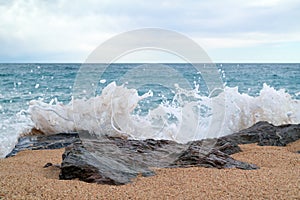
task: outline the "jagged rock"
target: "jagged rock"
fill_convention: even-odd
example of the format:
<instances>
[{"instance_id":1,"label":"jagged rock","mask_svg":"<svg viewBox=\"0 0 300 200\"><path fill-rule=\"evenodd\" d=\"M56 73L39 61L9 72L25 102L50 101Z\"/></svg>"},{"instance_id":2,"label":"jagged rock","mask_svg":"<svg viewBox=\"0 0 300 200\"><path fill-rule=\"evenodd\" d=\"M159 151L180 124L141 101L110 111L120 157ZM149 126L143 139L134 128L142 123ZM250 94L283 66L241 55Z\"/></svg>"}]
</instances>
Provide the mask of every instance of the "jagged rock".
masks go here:
<instances>
[{"instance_id":1,"label":"jagged rock","mask_svg":"<svg viewBox=\"0 0 300 200\"><path fill-rule=\"evenodd\" d=\"M257 169L259 168L255 165L243 162L235 160L228 155L242 151L237 145L226 142L225 145L223 140L211 143L214 140L210 139L206 140L196 141L190 144L187 150L183 151L183 152L175 162L171 164L171 166L182 167L198 166L214 168L236 168L248 170Z\"/></svg>"},{"instance_id":2,"label":"jagged rock","mask_svg":"<svg viewBox=\"0 0 300 200\"><path fill-rule=\"evenodd\" d=\"M258 143L259 145L283 146L300 139L300 125L289 125L275 126L266 122L260 122L249 128L233 134L216 139L208 139L190 142L186 144L179 144L173 141L148 139L146 140L128 140L124 138L106 137L102 136L101 138L87 132L73 133L62 133L54 135L34 135L21 137L12 152L5 157L13 156L18 152L27 149L53 149L67 147L63 157L63 161L61 167L60 179L79 179L83 181L118 185L127 183L140 174L144 176L150 176L156 174L151 170L153 167L164 168L185 167L196 166L222 168L257 169L256 165L234 160L230 155L241 151L238 144Z\"/></svg>"},{"instance_id":3,"label":"jagged rock","mask_svg":"<svg viewBox=\"0 0 300 200\"><path fill-rule=\"evenodd\" d=\"M300 124L290 124L278 126L275 126L267 122L259 122L249 128L242 130L237 133L236 133L226 136L219 138L236 144L243 144L258 143L258 145L265 146L285 146L289 143L293 142L299 139L300 139Z\"/></svg>"},{"instance_id":4,"label":"jagged rock","mask_svg":"<svg viewBox=\"0 0 300 200\"><path fill-rule=\"evenodd\" d=\"M12 151L7 155L6 154L6 158L9 157L14 156L19 152L25 150L30 150L51 149L58 149L63 148L75 142L75 141L79 141L79 138L78 133L57 133L59 134L49 135L30 135L24 136L19 138L17 143Z\"/></svg>"},{"instance_id":5,"label":"jagged rock","mask_svg":"<svg viewBox=\"0 0 300 200\"><path fill-rule=\"evenodd\" d=\"M197 166L223 168L258 169L256 165L234 160L230 155L241 151L237 144L257 143L261 145L283 146L289 143L300 139L300 125L291 125L275 126L266 122L260 122L251 127L234 134L216 139L208 139L191 142L187 144L178 144L172 141L160 140L145 140L141 141L118 138L97 138L86 133L80 134L83 139L88 142L84 144L76 144L72 147L67 149L63 156L60 179L71 179L78 178L84 181L118 185L127 183L139 174L146 176L155 174L150 167L184 167Z\"/></svg>"},{"instance_id":6,"label":"jagged rock","mask_svg":"<svg viewBox=\"0 0 300 200\"><path fill-rule=\"evenodd\" d=\"M53 164L49 162L47 163L43 166L43 168L47 168L51 166L53 166Z\"/></svg>"},{"instance_id":7,"label":"jagged rock","mask_svg":"<svg viewBox=\"0 0 300 200\"><path fill-rule=\"evenodd\" d=\"M102 139L86 134L89 138L88 139L84 138L84 141L88 141L84 146L80 143L76 143L72 146L66 149L65 153L63 155L63 161L61 167L60 179L73 179L77 178L82 181L118 185L127 183L140 174L143 176L150 176L156 174L149 168L154 167L162 167L166 166L179 155L180 151L183 147L172 141L156 140L152 140L152 139L140 141L136 140L127 140L119 138L103 137ZM84 137L81 132L81 137Z\"/></svg>"},{"instance_id":8,"label":"jagged rock","mask_svg":"<svg viewBox=\"0 0 300 200\"><path fill-rule=\"evenodd\" d=\"M74 179L78 178L80 180L87 182L95 182L99 183L108 184L118 185L128 183L131 179L135 177L140 173L144 175L144 176L153 174L154 173L145 166L138 171L138 166L132 165L129 164L129 160L124 160L121 158L108 159L110 158L103 156L99 157L87 150L81 145L75 145L71 149L69 147L63 155L63 161L61 167L61 172L59 178L66 180Z\"/></svg>"},{"instance_id":9,"label":"jagged rock","mask_svg":"<svg viewBox=\"0 0 300 200\"><path fill-rule=\"evenodd\" d=\"M155 175L151 168L154 167L166 168L173 167L184 167L197 166L223 168L257 169L257 166L235 160L224 152L230 153L239 152L240 148L236 145L223 140L218 141L210 139L192 142L185 144L179 144L172 141L162 140L127 140L119 138L91 138L91 136L87 139L88 143L84 147L81 143L77 143L67 149L63 156L63 161L61 167L60 179L73 179L77 178L83 181L118 185L127 183L140 174L144 176Z\"/></svg>"},{"instance_id":10,"label":"jagged rock","mask_svg":"<svg viewBox=\"0 0 300 200\"><path fill-rule=\"evenodd\" d=\"M241 148L239 147L237 143L229 142L221 138L218 138L216 142L216 146L220 147L217 149L224 153L230 155L240 152L241 152Z\"/></svg>"},{"instance_id":11,"label":"jagged rock","mask_svg":"<svg viewBox=\"0 0 300 200\"><path fill-rule=\"evenodd\" d=\"M225 168L236 168L240 169L249 170L258 169L259 167L253 164L251 164L244 162L238 161L230 157L229 155L222 152L218 150L214 149L207 154L202 154L201 151L199 153L197 146L191 146L187 151L183 152L183 153L175 162L171 164L171 166L180 167L187 167L198 166L212 168L216 168L220 169Z\"/></svg>"}]
</instances>

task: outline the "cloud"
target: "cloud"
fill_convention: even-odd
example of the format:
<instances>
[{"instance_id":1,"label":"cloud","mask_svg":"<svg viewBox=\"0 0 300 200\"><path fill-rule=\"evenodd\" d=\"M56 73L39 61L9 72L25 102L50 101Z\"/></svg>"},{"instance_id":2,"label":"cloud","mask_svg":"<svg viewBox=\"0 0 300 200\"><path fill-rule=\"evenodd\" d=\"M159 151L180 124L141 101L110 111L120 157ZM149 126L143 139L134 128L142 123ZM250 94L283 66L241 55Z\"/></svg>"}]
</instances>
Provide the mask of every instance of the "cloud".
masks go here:
<instances>
[{"instance_id":1,"label":"cloud","mask_svg":"<svg viewBox=\"0 0 300 200\"><path fill-rule=\"evenodd\" d=\"M86 53L91 51L101 42L107 39L113 34L113 30L110 26L117 21L121 23L126 23L126 19L113 18L109 16L99 14L97 15L82 15L80 10L75 7L68 15L67 7L64 7L60 2L54 3L38 1L15 1L12 4L0 7L0 16L1 21L0 27L1 54L8 53L13 56L17 55L36 57L44 57L50 54L64 54L72 59L74 53L81 54L87 57ZM83 59L82 55L80 59Z\"/></svg>"},{"instance_id":2,"label":"cloud","mask_svg":"<svg viewBox=\"0 0 300 200\"><path fill-rule=\"evenodd\" d=\"M122 1L112 0L76 0L72 1L60 0L47 1L29 0L0 1L0 61L46 61L83 62L90 52L103 42L116 34L129 30L146 27L158 27L177 31L191 37L212 52L230 48L260 47L262 45L282 45L282 49L287 47L281 44L288 42L299 42L300 28L299 17L300 2L293 0L257 0L245 2L230 0L223 1L219 0L205 1L182 0L172 1L167 0L139 1L126 0Z\"/></svg>"}]
</instances>

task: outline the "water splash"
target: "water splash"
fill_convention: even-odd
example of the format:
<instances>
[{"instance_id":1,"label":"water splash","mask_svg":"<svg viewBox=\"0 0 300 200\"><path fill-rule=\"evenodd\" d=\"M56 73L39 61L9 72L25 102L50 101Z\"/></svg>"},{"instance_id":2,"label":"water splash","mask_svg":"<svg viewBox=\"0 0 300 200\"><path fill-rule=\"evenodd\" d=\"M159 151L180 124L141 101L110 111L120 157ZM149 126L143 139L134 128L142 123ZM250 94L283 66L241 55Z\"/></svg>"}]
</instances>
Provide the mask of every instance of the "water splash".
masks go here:
<instances>
[{"instance_id":1,"label":"water splash","mask_svg":"<svg viewBox=\"0 0 300 200\"><path fill-rule=\"evenodd\" d=\"M49 104L39 101L31 101L28 112L36 128L47 134L85 130L95 134L103 134L112 136L121 134L130 138L139 139L153 138L154 139L168 139L183 143L194 140L225 135L247 128L259 121L267 121L276 125L291 123L300 123L300 107L299 100L295 100L287 93L283 90L276 90L268 85L264 84L259 96L255 97L239 93L237 87L233 88L225 87L225 91L213 97L201 96L198 94L197 89L190 91L184 90L177 86L177 90L172 101L164 101L155 108L148 111L147 115L139 115L138 112L132 112L137 108L140 101L147 98L151 97L151 92L141 95L134 89L128 89L123 85L118 87L114 81L103 90L101 95L87 99L74 99L67 105L58 102ZM215 122L211 119L218 119L219 109L214 105L224 106L221 102L225 98L225 113L221 130L212 130L211 128Z\"/></svg>"}]
</instances>

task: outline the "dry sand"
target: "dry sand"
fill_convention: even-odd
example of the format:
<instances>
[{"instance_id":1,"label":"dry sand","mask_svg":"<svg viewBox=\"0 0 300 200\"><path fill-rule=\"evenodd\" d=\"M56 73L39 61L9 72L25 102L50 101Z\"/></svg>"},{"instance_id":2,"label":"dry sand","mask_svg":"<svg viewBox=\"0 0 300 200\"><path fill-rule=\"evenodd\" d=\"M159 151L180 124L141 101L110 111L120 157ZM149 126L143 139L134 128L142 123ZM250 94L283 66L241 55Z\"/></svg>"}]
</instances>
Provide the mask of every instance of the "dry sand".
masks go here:
<instances>
[{"instance_id":1,"label":"dry sand","mask_svg":"<svg viewBox=\"0 0 300 200\"><path fill-rule=\"evenodd\" d=\"M194 167L195 168L173 169L160 169L156 170L157 175L152 177L139 177L130 184L122 186L115 186L92 184L74 180L70 181L58 180L59 169L55 167L42 168L48 162L59 164L61 161L61 155L64 150L25 151L20 153L14 157L0 160L0 199L300 199L300 155L291 151L300 150L299 141L286 147L259 147L254 144L248 145L241 145L243 152L233 155L234 158L240 160L256 164L261 167L259 170L248 171L235 169L213 169Z\"/></svg>"}]
</instances>

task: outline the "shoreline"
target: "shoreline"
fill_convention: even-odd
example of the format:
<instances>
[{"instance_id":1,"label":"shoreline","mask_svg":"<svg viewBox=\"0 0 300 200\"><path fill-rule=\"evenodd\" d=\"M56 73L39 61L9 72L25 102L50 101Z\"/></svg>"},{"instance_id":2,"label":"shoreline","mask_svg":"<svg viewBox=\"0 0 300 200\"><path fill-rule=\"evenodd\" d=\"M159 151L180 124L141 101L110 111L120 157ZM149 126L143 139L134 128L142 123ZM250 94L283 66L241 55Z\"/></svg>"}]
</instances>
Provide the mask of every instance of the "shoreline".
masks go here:
<instances>
[{"instance_id":1,"label":"shoreline","mask_svg":"<svg viewBox=\"0 0 300 200\"><path fill-rule=\"evenodd\" d=\"M223 169L204 168L200 167L165 169L155 169L156 175L149 177L138 177L128 184L120 186L103 185L94 183L87 183L77 180L58 180L59 168L53 166L46 168L42 167L47 163L60 164L64 149L50 150L31 150L20 152L14 157L3 159L0 160L0 199L112 199L151 199L155 198L164 199L168 198L209 199L264 199L268 198L291 199L296 199L300 198L300 154L291 151L300 151L300 139L286 147L262 146L258 146L255 144L239 145L243 151L232 155L232 158L258 165L261 169L255 170Z\"/></svg>"}]
</instances>

